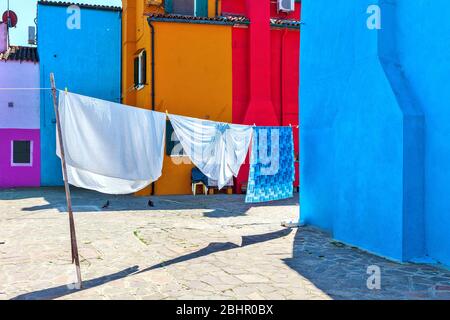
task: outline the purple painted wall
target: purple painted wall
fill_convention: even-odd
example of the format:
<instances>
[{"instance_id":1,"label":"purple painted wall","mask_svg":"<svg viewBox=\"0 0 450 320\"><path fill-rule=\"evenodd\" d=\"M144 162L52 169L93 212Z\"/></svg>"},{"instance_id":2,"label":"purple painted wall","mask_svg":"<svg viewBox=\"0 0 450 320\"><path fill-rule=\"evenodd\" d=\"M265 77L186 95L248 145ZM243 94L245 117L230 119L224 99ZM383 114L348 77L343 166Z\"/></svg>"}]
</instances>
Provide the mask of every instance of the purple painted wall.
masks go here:
<instances>
[{"instance_id":1,"label":"purple painted wall","mask_svg":"<svg viewBox=\"0 0 450 320\"><path fill-rule=\"evenodd\" d=\"M6 24L0 22L0 53L6 51L7 47L7 29Z\"/></svg>"},{"instance_id":2,"label":"purple painted wall","mask_svg":"<svg viewBox=\"0 0 450 320\"><path fill-rule=\"evenodd\" d=\"M39 129L40 125L40 115L39 111L40 101L40 92L37 90L2 90L5 88L39 88L39 65L32 62L4 61L0 61L0 128L19 129ZM14 105L12 108L7 106L11 101Z\"/></svg>"},{"instance_id":3,"label":"purple painted wall","mask_svg":"<svg viewBox=\"0 0 450 320\"><path fill-rule=\"evenodd\" d=\"M0 188L25 187L40 187L40 129L0 129ZM32 142L31 162L30 166L16 166L12 165L12 149L11 142L16 140L17 141L26 140Z\"/></svg>"},{"instance_id":4,"label":"purple painted wall","mask_svg":"<svg viewBox=\"0 0 450 320\"><path fill-rule=\"evenodd\" d=\"M39 78L39 63L25 61L21 62L8 60L0 60L0 188L23 187L36 187L40 185L40 114L39 110L40 106L40 92L37 90L12 90L12 88L38 88L40 83ZM30 164L18 166L12 163L12 141L16 140L21 141L31 141L32 149Z\"/></svg>"}]
</instances>

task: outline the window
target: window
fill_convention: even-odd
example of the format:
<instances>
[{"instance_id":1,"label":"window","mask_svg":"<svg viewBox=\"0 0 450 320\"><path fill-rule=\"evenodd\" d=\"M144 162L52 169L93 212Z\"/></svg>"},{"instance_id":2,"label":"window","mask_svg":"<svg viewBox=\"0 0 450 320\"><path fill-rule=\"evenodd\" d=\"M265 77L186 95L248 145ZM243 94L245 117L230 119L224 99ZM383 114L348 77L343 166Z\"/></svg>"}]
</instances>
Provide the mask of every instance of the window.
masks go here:
<instances>
[{"instance_id":1,"label":"window","mask_svg":"<svg viewBox=\"0 0 450 320\"><path fill-rule=\"evenodd\" d=\"M195 0L173 0L173 13L177 14L188 15L192 15L192 17L195 13Z\"/></svg>"},{"instance_id":2,"label":"window","mask_svg":"<svg viewBox=\"0 0 450 320\"><path fill-rule=\"evenodd\" d=\"M134 62L134 82L135 88L139 90L143 88L146 84L146 65L147 67L146 58L146 52L145 50L141 50L135 57Z\"/></svg>"},{"instance_id":3,"label":"window","mask_svg":"<svg viewBox=\"0 0 450 320\"><path fill-rule=\"evenodd\" d=\"M192 16L208 16L208 0L166 0L165 11L169 13Z\"/></svg>"},{"instance_id":4,"label":"window","mask_svg":"<svg viewBox=\"0 0 450 320\"><path fill-rule=\"evenodd\" d=\"M32 166L33 145L32 141L26 141L14 140L16 141L11 141L11 166Z\"/></svg>"},{"instance_id":5,"label":"window","mask_svg":"<svg viewBox=\"0 0 450 320\"><path fill-rule=\"evenodd\" d=\"M167 120L166 131L166 155L173 157L181 157L186 156L186 154L180 143L178 138L169 120Z\"/></svg>"}]
</instances>

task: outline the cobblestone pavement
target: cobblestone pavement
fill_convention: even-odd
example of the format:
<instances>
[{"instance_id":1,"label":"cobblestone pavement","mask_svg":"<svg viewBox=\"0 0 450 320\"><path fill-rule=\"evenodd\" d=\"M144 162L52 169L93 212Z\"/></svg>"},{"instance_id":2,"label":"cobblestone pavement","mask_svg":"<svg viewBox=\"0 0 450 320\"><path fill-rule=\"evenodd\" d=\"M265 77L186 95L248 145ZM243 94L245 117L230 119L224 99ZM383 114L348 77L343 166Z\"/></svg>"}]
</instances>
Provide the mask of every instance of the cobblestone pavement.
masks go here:
<instances>
[{"instance_id":1,"label":"cobblestone pavement","mask_svg":"<svg viewBox=\"0 0 450 320\"><path fill-rule=\"evenodd\" d=\"M175 196L153 197L154 207L147 206L148 199L129 196L110 196L74 189L73 198L78 239L82 261L83 291L72 291L68 285L73 278L74 269L70 262L69 230L63 189L0 190L0 299L271 299L450 299L450 270L423 265L398 264L333 241L325 234L312 228L286 229L280 226L280 221L296 219L299 208L296 199L255 206L246 205L242 196ZM367 289L367 267L375 264L381 268L381 290ZM111 203L107 209L101 209L108 199Z\"/></svg>"}]
</instances>

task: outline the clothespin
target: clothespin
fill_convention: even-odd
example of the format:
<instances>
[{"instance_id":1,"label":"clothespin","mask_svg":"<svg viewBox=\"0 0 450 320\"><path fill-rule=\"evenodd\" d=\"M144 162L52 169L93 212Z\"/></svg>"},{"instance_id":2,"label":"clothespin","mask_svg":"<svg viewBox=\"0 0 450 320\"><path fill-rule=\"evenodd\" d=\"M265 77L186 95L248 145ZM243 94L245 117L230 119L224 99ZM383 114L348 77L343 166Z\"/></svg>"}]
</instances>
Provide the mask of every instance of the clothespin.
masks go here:
<instances>
[{"instance_id":1,"label":"clothespin","mask_svg":"<svg viewBox=\"0 0 450 320\"><path fill-rule=\"evenodd\" d=\"M169 117L169 114L167 110L166 111L166 116Z\"/></svg>"},{"instance_id":2,"label":"clothespin","mask_svg":"<svg viewBox=\"0 0 450 320\"><path fill-rule=\"evenodd\" d=\"M256 127L256 124L254 122L253 127Z\"/></svg>"},{"instance_id":3,"label":"clothespin","mask_svg":"<svg viewBox=\"0 0 450 320\"><path fill-rule=\"evenodd\" d=\"M65 88L65 92L67 95L68 91L68 88L66 86Z\"/></svg>"}]
</instances>

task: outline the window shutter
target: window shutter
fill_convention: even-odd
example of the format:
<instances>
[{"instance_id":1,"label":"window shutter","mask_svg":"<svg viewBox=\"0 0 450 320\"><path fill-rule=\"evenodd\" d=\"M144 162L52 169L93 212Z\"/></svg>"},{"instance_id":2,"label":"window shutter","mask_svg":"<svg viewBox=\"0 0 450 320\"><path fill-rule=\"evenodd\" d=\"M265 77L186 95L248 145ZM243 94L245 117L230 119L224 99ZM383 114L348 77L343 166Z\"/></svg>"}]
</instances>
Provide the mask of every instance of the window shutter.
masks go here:
<instances>
[{"instance_id":1,"label":"window shutter","mask_svg":"<svg viewBox=\"0 0 450 320\"><path fill-rule=\"evenodd\" d=\"M165 13L172 13L173 11L173 0L166 0L164 1L165 9Z\"/></svg>"},{"instance_id":2,"label":"window shutter","mask_svg":"<svg viewBox=\"0 0 450 320\"><path fill-rule=\"evenodd\" d=\"M196 2L196 9L195 16L207 17L208 15L208 0L195 0Z\"/></svg>"},{"instance_id":3,"label":"window shutter","mask_svg":"<svg viewBox=\"0 0 450 320\"><path fill-rule=\"evenodd\" d=\"M173 127L170 121L171 120L167 120L166 125L166 155L171 156L184 156L187 154L186 153L182 147L180 142L174 131ZM178 148L174 151L175 146L176 147Z\"/></svg>"},{"instance_id":4,"label":"window shutter","mask_svg":"<svg viewBox=\"0 0 450 320\"><path fill-rule=\"evenodd\" d=\"M141 57L141 78L140 85L145 85L147 82L147 60L146 51L143 51L141 55L142 59Z\"/></svg>"},{"instance_id":5,"label":"window shutter","mask_svg":"<svg viewBox=\"0 0 450 320\"><path fill-rule=\"evenodd\" d=\"M171 156L172 152L173 149L175 145L175 141L172 141L172 137L174 130L172 125L171 124L170 120L167 120L166 125L166 155Z\"/></svg>"},{"instance_id":6,"label":"window shutter","mask_svg":"<svg viewBox=\"0 0 450 320\"><path fill-rule=\"evenodd\" d=\"M134 62L134 86L137 87L139 86L139 57L135 57Z\"/></svg>"}]
</instances>

